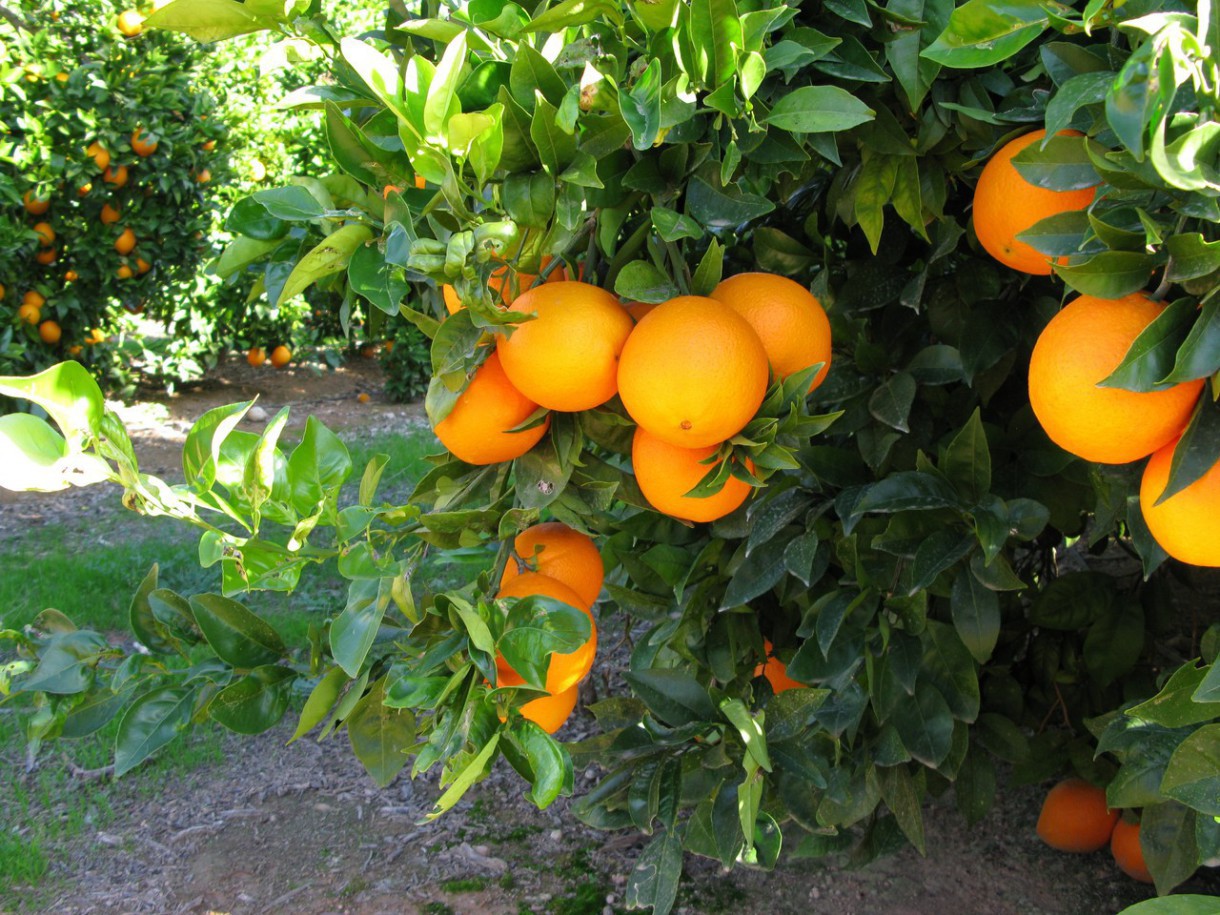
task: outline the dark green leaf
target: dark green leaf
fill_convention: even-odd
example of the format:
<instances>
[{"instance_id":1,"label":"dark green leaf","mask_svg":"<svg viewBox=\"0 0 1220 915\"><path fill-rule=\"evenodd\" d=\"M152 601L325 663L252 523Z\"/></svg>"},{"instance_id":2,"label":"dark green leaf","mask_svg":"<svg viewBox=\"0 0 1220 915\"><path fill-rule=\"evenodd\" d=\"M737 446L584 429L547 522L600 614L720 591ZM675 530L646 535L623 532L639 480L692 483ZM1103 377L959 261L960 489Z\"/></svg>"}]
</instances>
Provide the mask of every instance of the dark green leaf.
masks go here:
<instances>
[{"instance_id":1,"label":"dark green leaf","mask_svg":"<svg viewBox=\"0 0 1220 915\"><path fill-rule=\"evenodd\" d=\"M115 747L115 777L121 777L178 736L188 725L193 711L195 690L182 687L163 687L141 695L125 712L119 724Z\"/></svg>"},{"instance_id":2,"label":"dark green leaf","mask_svg":"<svg viewBox=\"0 0 1220 915\"><path fill-rule=\"evenodd\" d=\"M872 120L875 112L849 92L837 86L806 86L783 95L774 107L762 120L779 128L799 133L824 133L846 130Z\"/></svg>"},{"instance_id":3,"label":"dark green leaf","mask_svg":"<svg viewBox=\"0 0 1220 915\"><path fill-rule=\"evenodd\" d=\"M683 672L666 669L629 670L624 676L634 692L645 702L651 712L660 720L674 726L715 721L720 717L705 687Z\"/></svg>"},{"instance_id":4,"label":"dark green leaf","mask_svg":"<svg viewBox=\"0 0 1220 915\"><path fill-rule=\"evenodd\" d=\"M950 606L953 623L959 637L976 661L983 665L989 660L998 640L1001 622L998 596L996 592L984 586L969 569L962 569L954 581Z\"/></svg>"},{"instance_id":5,"label":"dark green leaf","mask_svg":"<svg viewBox=\"0 0 1220 915\"><path fill-rule=\"evenodd\" d=\"M226 663L236 668L248 669L276 662L286 653L286 648L276 630L237 601L215 594L202 594L191 597L190 604L196 622L213 650Z\"/></svg>"},{"instance_id":6,"label":"dark green leaf","mask_svg":"<svg viewBox=\"0 0 1220 915\"><path fill-rule=\"evenodd\" d=\"M1105 251L1088 257L1079 263L1065 265L1052 263L1052 270L1071 287L1082 294L1113 299L1143 290L1157 262L1152 256L1134 252Z\"/></svg>"},{"instance_id":7,"label":"dark green leaf","mask_svg":"<svg viewBox=\"0 0 1220 915\"><path fill-rule=\"evenodd\" d=\"M385 677L376 682L357 704L346 720L347 733L353 751L377 786L383 788L390 785L409 759L408 751L416 742L416 724L414 715L408 710L388 707L384 704L385 692Z\"/></svg>"},{"instance_id":8,"label":"dark green leaf","mask_svg":"<svg viewBox=\"0 0 1220 915\"><path fill-rule=\"evenodd\" d=\"M1197 307L1191 299L1185 298L1176 301L1164 310L1139 334L1116 369L1098 384L1103 387L1114 387L1143 392L1168 389L1172 384L1161 382L1172 370L1177 353L1197 315Z\"/></svg>"},{"instance_id":9,"label":"dark green leaf","mask_svg":"<svg viewBox=\"0 0 1220 915\"><path fill-rule=\"evenodd\" d=\"M223 726L235 732L249 735L262 733L278 723L290 704L292 683L297 674L289 668L280 666L262 666L251 670L249 674L226 687L214 696L208 706L208 714Z\"/></svg>"}]
</instances>

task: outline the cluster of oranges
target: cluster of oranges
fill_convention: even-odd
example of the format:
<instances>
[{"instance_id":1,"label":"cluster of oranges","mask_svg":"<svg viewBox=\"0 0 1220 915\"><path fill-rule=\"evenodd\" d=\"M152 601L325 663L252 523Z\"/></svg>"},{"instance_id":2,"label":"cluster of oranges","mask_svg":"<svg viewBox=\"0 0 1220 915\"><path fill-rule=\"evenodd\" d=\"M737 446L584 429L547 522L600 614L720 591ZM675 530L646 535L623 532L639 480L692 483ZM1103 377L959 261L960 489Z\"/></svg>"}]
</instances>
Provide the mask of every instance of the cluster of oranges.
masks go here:
<instances>
[{"instance_id":1,"label":"cluster of oranges","mask_svg":"<svg viewBox=\"0 0 1220 915\"><path fill-rule=\"evenodd\" d=\"M810 291L788 278L766 273L747 273L725 279L707 296L681 296L655 306L620 302L611 292L560 274L559 279L513 294L507 269L492 276L492 287L506 307L533 317L499 339L447 416L434 427L439 440L459 459L476 465L509 461L529 451L547 432L551 414L527 423L539 411L577 412L595 409L617 395L637 427L632 444L632 466L641 491L657 511L689 522L710 521L730 513L745 501L752 487L735 474L714 496L694 497L687 495L722 459L721 448L748 424L762 404L770 376L780 379L820 364L810 391L823 381L831 359L831 329L824 310ZM445 302L452 313L463 305L448 289ZM754 468L747 463L738 476L749 477ZM535 278L517 276L519 288Z\"/></svg>"},{"instance_id":2,"label":"cluster of oranges","mask_svg":"<svg viewBox=\"0 0 1220 915\"><path fill-rule=\"evenodd\" d=\"M1108 808L1104 791L1081 779L1072 778L1061 782L1052 788L1044 800L1036 827L1037 834L1046 844L1060 851L1075 853L1092 853L1100 850L1108 844L1116 864L1132 878L1145 883L1153 883L1152 877L1146 864L1140 840L1140 824L1120 817L1119 812Z\"/></svg>"},{"instance_id":3,"label":"cluster of oranges","mask_svg":"<svg viewBox=\"0 0 1220 915\"><path fill-rule=\"evenodd\" d=\"M260 367L269 361L274 368L281 368L289 364L292 358L292 352L288 346L281 344L273 347L269 355L263 347L255 346L250 348L247 352L247 363L253 367Z\"/></svg>"},{"instance_id":4,"label":"cluster of oranges","mask_svg":"<svg viewBox=\"0 0 1220 915\"><path fill-rule=\"evenodd\" d=\"M1119 367L1135 339L1161 314L1164 305L1138 292L1116 300L1083 295L1072 300L1048 323L1037 340L1029 365L1029 397L1034 413L1051 440L1070 453L1089 461L1119 465L1149 457L1140 488L1140 507L1151 534L1168 554L1190 564L1220 567L1220 541L1211 535L1213 520L1220 511L1220 462L1192 485L1161 502L1177 444L1190 421L1204 383L1202 379L1171 384L1146 393L1098 385ZM1028 274L1043 275L1051 273L1051 259L1015 237L1045 217L1088 208L1094 200L1095 188L1055 192L1027 182L1010 161L1017 153L1045 137L1045 131L1034 131L1008 143L990 159L979 178L973 203L975 232L982 247L1003 264Z\"/></svg>"}]
</instances>

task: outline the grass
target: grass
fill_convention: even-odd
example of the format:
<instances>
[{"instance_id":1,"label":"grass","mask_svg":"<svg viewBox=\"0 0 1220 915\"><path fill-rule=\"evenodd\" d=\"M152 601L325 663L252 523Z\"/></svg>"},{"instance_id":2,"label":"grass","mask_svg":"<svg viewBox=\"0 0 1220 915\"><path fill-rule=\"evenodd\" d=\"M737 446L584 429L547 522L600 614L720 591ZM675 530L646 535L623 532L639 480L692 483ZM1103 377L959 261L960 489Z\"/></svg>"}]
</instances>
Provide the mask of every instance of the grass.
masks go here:
<instances>
[{"instance_id":1,"label":"grass","mask_svg":"<svg viewBox=\"0 0 1220 915\"><path fill-rule=\"evenodd\" d=\"M155 758L116 784L107 779L82 780L71 775L61 757L81 769L99 769L112 761L117 719L87 739L46 743L34 769L26 771L25 707L0 703L0 807L6 814L0 821L0 912L33 905L51 889L39 886L52 862L75 839L104 828L126 801L160 793L169 779L202 767L224 764L225 731L216 726L198 727L161 750ZM135 518L119 506L117 490L112 508L29 528L19 539L0 540L0 629L25 627L46 607L56 607L81 628L93 629L130 644L128 612L132 595L154 561L160 566L159 583L186 596L220 589L217 569L198 568L196 530L167 518ZM304 647L309 623L339 612L346 600L346 584L330 566L309 568L293 594L258 592L238 597L278 629L289 646ZM352 477L340 501L353 503L366 464L377 453L389 455L376 501L402 502L428 467L425 457L439 449L426 426L404 435L383 434L349 445L353 463ZM457 566L487 559L473 554Z\"/></svg>"}]
</instances>

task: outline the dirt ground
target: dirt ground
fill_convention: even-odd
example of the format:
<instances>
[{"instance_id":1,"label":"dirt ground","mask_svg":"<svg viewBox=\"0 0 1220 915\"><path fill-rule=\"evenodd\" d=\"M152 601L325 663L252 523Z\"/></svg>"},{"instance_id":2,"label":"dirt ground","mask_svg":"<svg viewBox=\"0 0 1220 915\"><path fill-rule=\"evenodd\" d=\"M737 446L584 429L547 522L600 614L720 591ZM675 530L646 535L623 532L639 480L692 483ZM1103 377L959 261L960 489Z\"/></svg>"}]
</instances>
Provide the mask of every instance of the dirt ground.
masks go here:
<instances>
[{"instance_id":1,"label":"dirt ground","mask_svg":"<svg viewBox=\"0 0 1220 915\"><path fill-rule=\"evenodd\" d=\"M437 793L430 778L413 783L404 776L384 791L372 786L341 735L319 745L308 738L286 747L290 726L256 738L225 737L224 763L173 778L154 794L118 785L115 815L102 830L88 830L70 851L52 862L38 903L18 910L60 913L252 913L442 915L450 913L593 915L623 911L625 884L643 840L635 834L608 834L587 829L568 813L565 800L540 813L523 796L524 783L504 764L437 823L420 823ZM785 859L773 874L742 869L727 874L705 860L688 858L677 910L688 913L817 913L821 915L1112 915L1150 893L1118 872L1106 852L1073 856L1050 851L1033 834L1042 788L1003 789L990 817L968 830L946 796L925 809L928 855L923 859L911 848L855 871L835 862ZM210 407L258 396L269 417L284 404L292 405L294 427L312 412L331 426L374 433L421 423L420 408L386 403L376 362L359 360L336 372L254 369L233 358L210 381L170 398L153 398L123 410L145 470L174 478L182 438L193 420ZM117 501L116 491L96 489L46 496L0 494L0 539L23 527ZM576 740L593 733L592 717L580 712L558 736ZM1214 870L1196 878L1190 891L1220 894ZM577 794L592 784L596 771L577 773ZM356 401L362 391L371 395L368 405Z\"/></svg>"}]
</instances>

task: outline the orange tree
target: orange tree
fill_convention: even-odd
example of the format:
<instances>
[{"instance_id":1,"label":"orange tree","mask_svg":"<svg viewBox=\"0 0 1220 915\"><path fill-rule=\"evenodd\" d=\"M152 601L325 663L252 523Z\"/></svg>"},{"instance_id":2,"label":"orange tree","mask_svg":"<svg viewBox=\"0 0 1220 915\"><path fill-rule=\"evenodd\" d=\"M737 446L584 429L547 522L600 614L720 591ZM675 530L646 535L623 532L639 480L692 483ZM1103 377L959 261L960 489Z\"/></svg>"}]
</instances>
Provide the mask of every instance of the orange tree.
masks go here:
<instances>
[{"instance_id":1,"label":"orange tree","mask_svg":"<svg viewBox=\"0 0 1220 915\"><path fill-rule=\"evenodd\" d=\"M476 0L439 19L410 4L377 39L335 39L315 4L176 0L146 22L208 40L267 29L314 48L333 73L308 102L322 105L334 176L259 191L234 206L222 270L254 273L276 302L317 284L423 330L432 340L428 416L448 449L402 505L377 498L384 457L356 469L341 440L313 419L290 454L278 448L283 413L260 435L234 430L248 403L206 413L186 438L181 485L143 475L121 426L77 365L0 382L0 391L41 404L58 427L26 415L0 419L5 486L39 490L113 479L131 507L198 525L203 564L218 567L221 593L179 596L149 573L132 602L131 626L151 655L128 658L50 610L14 641L4 687L34 703L30 741L87 733L119 714L115 772L128 772L194 720L209 718L244 734L272 727L286 712L294 682L311 684L295 734L342 729L378 784L441 767L440 816L502 756L527 780L540 807L573 790L573 765L600 765L604 778L573 807L588 824L651 833L627 890L630 905L670 909L685 852L767 868L787 851L872 857L906 840L923 849L922 799L951 789L967 822L986 815L1003 760L1019 780L1040 781L1070 771L1106 788L1109 807L1142 809L1139 845L1163 892L1220 851L1216 817L1220 628L1176 619L1170 538L1150 532L1158 506L1208 506L1216 437L1217 335L1216 27L1205 4L1196 15L1159 8L901 0L892 3L566 0L535 9ZM1119 457L1074 454L1055 424L1105 387L1131 395L1097 401L1113 438L1112 413L1159 417L1141 397L1173 388L1179 427ZM350 580L347 603L315 625L308 652L295 651L235 597L250 589L290 590L313 563ZM1091 348L1087 371L1028 370L1036 342L1066 298L1120 300L1142 291L1156 306L1128 307L1116 345L1109 312L1081 331ZM601 733L572 746L551 738L605 626L625 626L633 637L617 697L593 705ZM543 518L593 536L606 571L595 608L533 545ZM482 547L486 568L458 589L432 583L445 550ZM1121 578L1060 564L1111 548L1129 551L1144 574ZM834 353L781 368L780 344L818 334L825 305ZM509 562L539 567L500 587ZM344 482L359 473L357 502L339 501ZM1215 540L1197 519L1187 542ZM1157 447L1143 495L1142 459Z\"/></svg>"}]
</instances>

